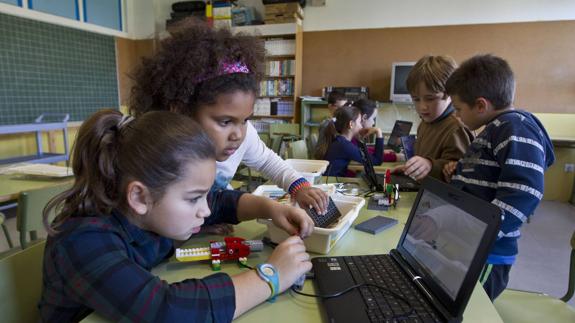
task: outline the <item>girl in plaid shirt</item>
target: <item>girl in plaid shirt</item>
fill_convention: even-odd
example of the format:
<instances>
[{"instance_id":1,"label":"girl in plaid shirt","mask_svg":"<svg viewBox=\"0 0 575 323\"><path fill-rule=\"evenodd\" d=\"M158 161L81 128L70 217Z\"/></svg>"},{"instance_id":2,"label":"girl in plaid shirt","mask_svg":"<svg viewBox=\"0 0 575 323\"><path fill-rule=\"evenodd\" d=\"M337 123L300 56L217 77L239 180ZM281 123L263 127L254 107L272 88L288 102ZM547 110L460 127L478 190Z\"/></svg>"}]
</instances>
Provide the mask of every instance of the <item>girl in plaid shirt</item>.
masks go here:
<instances>
[{"instance_id":1,"label":"girl in plaid shirt","mask_svg":"<svg viewBox=\"0 0 575 323\"><path fill-rule=\"evenodd\" d=\"M43 291L39 306L42 321L57 322L78 321L93 311L113 321L168 322L228 322L267 298L285 290L312 267L301 238L311 234L313 223L303 210L279 204L268 199L234 191L210 191L215 175L215 150L211 140L192 119L170 112L162 111L148 113L134 120L114 110L102 110L87 120L80 129L73 154L74 186L49 202L44 213L44 221L49 233L44 256L43 276ZM169 284L149 272L152 268L172 255L175 241L184 241L197 232L210 213L217 214L220 221L233 224L258 217L268 217L293 236L282 243L275 249L267 262L277 270L279 283L277 289L272 288L253 270L231 277L222 272L200 279L192 278ZM48 216L51 210L57 210L57 217L49 225Z\"/></svg>"}]
</instances>

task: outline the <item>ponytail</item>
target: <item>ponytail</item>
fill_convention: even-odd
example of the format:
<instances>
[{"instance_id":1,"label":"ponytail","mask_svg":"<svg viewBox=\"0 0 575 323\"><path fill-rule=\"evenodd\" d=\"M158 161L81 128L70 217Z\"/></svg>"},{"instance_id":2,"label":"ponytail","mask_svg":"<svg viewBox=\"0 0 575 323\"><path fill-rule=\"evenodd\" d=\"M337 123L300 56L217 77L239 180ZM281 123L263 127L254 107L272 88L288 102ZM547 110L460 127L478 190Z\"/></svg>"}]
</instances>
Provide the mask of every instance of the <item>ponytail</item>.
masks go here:
<instances>
[{"instance_id":1,"label":"ponytail","mask_svg":"<svg viewBox=\"0 0 575 323\"><path fill-rule=\"evenodd\" d=\"M318 140L314 154L314 159L324 159L326 153L331 143L334 139L337 133L333 120L329 119L329 120L323 122L320 126L319 131Z\"/></svg>"},{"instance_id":2,"label":"ponytail","mask_svg":"<svg viewBox=\"0 0 575 323\"><path fill-rule=\"evenodd\" d=\"M339 108L334 112L335 121L330 119L320 126L318 142L314 156L317 159L324 159L330 145L338 133L340 134L347 130L349 125L349 122L357 119L361 115L361 111L356 106L346 105Z\"/></svg>"},{"instance_id":3,"label":"ponytail","mask_svg":"<svg viewBox=\"0 0 575 323\"><path fill-rule=\"evenodd\" d=\"M72 164L75 180L72 188L54 197L46 206L43 212L44 225L50 235L57 234L56 228L70 217L109 215L113 209L127 210L125 192L129 181L138 180L148 187L154 200L161 198L167 186L181 177L184 170L184 164L192 160L215 159L215 151L210 140L197 123L189 118L171 112L161 111L148 113L137 119L124 118L118 110L104 110L97 112L84 122L79 130L73 149ZM58 214L51 225L48 218L52 209Z\"/></svg>"}]
</instances>

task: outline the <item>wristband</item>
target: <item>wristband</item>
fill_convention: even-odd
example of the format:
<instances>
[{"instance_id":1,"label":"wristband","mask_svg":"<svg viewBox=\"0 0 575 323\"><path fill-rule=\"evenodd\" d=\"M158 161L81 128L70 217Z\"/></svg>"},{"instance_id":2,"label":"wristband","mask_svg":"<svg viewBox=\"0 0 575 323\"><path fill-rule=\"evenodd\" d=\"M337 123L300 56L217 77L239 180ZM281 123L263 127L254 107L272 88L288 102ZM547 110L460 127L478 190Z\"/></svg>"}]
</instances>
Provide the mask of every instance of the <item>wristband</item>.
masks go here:
<instances>
[{"instance_id":1,"label":"wristband","mask_svg":"<svg viewBox=\"0 0 575 323\"><path fill-rule=\"evenodd\" d=\"M255 269L259 277L263 280L269 285L271 290L271 294L267 301L273 304L279 292L279 277L277 269L273 265L266 263L262 264L258 264Z\"/></svg>"},{"instance_id":2,"label":"wristband","mask_svg":"<svg viewBox=\"0 0 575 323\"><path fill-rule=\"evenodd\" d=\"M299 190L305 187L310 187L311 185L306 179L302 177L291 184L289 190L292 199L295 199L295 196Z\"/></svg>"}]
</instances>

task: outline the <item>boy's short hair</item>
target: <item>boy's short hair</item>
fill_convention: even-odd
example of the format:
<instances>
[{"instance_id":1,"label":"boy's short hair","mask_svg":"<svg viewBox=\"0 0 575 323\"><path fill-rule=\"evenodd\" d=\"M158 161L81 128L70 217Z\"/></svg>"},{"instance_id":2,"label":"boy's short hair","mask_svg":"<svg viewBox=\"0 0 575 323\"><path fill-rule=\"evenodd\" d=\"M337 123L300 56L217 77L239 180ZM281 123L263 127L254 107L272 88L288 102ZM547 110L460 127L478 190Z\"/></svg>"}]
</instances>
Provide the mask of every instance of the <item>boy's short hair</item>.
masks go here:
<instances>
[{"instance_id":1,"label":"boy's short hair","mask_svg":"<svg viewBox=\"0 0 575 323\"><path fill-rule=\"evenodd\" d=\"M482 97L489 100L496 110L504 109L512 105L515 92L515 81L513 72L509 64L504 59L490 54L484 55L477 55L465 61L461 65L451 76L448 80L446 86L446 90L449 95L457 95L459 99L468 105L473 106L477 98Z\"/></svg>"},{"instance_id":2,"label":"boy's short hair","mask_svg":"<svg viewBox=\"0 0 575 323\"><path fill-rule=\"evenodd\" d=\"M411 94L415 93L420 83L423 82L428 89L434 93L445 92L445 85L447 80L456 68L457 64L453 58L449 56L441 56L426 55L417 61L411 70L406 80L406 85L409 92Z\"/></svg>"},{"instance_id":3,"label":"boy's short hair","mask_svg":"<svg viewBox=\"0 0 575 323\"><path fill-rule=\"evenodd\" d=\"M328 104L332 104L333 105L337 103L337 101L346 100L347 100L345 94L339 91L333 91L329 93L327 99Z\"/></svg>"}]
</instances>

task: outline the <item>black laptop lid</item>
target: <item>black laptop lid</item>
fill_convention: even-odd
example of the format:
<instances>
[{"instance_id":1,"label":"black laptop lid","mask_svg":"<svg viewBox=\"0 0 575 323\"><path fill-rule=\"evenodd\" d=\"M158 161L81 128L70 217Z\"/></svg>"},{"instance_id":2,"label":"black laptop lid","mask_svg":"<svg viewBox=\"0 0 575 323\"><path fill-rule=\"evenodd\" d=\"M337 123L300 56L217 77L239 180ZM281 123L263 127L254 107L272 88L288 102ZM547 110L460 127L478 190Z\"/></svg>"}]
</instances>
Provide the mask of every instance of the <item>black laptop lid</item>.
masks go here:
<instances>
[{"instance_id":1,"label":"black laptop lid","mask_svg":"<svg viewBox=\"0 0 575 323\"><path fill-rule=\"evenodd\" d=\"M497 236L501 220L502 213L500 209L492 204L456 189L449 185L428 177L423 182L397 247L399 253L421 279L420 280L448 312L453 317L461 316L476 284L489 252Z\"/></svg>"},{"instance_id":2,"label":"black laptop lid","mask_svg":"<svg viewBox=\"0 0 575 323\"><path fill-rule=\"evenodd\" d=\"M411 121L396 120L388 141L387 146L391 148L396 149L401 146L401 137L409 135L413 124Z\"/></svg>"},{"instance_id":3,"label":"black laptop lid","mask_svg":"<svg viewBox=\"0 0 575 323\"><path fill-rule=\"evenodd\" d=\"M364 168L365 176L367 180L371 190L376 191L383 191L383 186L378 183L377 176L374 169L366 144L362 141L358 139L358 144L360 149L360 153L362 158L362 163Z\"/></svg>"}]
</instances>

